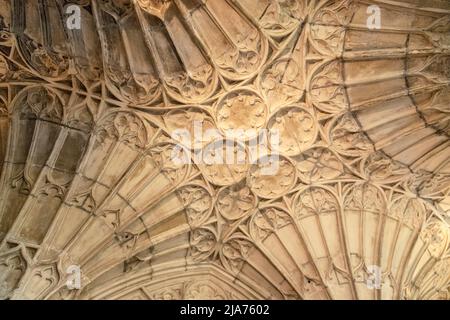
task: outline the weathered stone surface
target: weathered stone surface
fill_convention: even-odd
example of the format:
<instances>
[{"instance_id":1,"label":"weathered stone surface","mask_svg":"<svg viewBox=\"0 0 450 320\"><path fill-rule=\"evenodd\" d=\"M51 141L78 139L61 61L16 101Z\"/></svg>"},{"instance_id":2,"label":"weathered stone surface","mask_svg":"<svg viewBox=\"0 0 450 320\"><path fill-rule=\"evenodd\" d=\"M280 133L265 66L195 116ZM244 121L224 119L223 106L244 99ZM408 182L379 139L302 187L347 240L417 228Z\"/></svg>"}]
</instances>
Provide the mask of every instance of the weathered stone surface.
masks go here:
<instances>
[{"instance_id":1,"label":"weathered stone surface","mask_svg":"<svg viewBox=\"0 0 450 320\"><path fill-rule=\"evenodd\" d=\"M36 1L0 0L0 299L450 299L450 108L450 2L442 0L364 0L48 0ZM211 162L228 144L231 156L242 156L242 163ZM380 29L368 28L369 5L380 8ZM267 132L265 151L255 156L253 140ZM81 270L79 286L67 286L75 266ZM80 26L67 22L80 12ZM272 160L266 166L255 160L267 158ZM185 161L173 161L176 154Z\"/></svg>"}]
</instances>

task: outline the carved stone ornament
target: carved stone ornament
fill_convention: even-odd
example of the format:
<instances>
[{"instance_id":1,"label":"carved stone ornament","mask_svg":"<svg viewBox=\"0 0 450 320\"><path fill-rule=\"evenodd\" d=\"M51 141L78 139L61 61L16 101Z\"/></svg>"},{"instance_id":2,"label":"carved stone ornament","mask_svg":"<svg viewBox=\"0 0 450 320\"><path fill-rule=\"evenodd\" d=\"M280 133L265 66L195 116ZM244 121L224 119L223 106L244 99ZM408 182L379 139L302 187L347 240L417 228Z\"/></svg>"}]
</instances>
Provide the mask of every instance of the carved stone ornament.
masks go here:
<instances>
[{"instance_id":1,"label":"carved stone ornament","mask_svg":"<svg viewBox=\"0 0 450 320\"><path fill-rule=\"evenodd\" d=\"M441 0L47 0L32 1L0 0L0 299L443 299L450 301L450 1Z\"/></svg>"}]
</instances>

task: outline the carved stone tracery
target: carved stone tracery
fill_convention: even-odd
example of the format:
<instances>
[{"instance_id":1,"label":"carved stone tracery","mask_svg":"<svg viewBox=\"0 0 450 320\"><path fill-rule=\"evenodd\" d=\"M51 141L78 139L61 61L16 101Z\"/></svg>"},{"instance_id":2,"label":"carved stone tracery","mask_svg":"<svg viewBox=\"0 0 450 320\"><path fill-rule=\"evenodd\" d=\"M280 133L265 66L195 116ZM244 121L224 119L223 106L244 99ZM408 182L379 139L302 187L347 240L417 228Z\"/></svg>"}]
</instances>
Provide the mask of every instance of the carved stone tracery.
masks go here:
<instances>
[{"instance_id":1,"label":"carved stone tracery","mask_svg":"<svg viewBox=\"0 0 450 320\"><path fill-rule=\"evenodd\" d=\"M412 1L302 0L136 0L30 1L0 0L0 299L449 299L450 277L449 265L450 147L449 139L450 69L450 5L438 0L429 0L427 6L413 5ZM82 22L80 29L68 29L64 9L69 2L79 4ZM382 28L374 30L366 28L367 6L373 4L381 8ZM76 265L82 269L81 289L67 289L68 267ZM266 150L255 157L252 143L266 132ZM368 286L375 265L382 271L377 288ZM217 163L228 151L240 163Z\"/></svg>"}]
</instances>

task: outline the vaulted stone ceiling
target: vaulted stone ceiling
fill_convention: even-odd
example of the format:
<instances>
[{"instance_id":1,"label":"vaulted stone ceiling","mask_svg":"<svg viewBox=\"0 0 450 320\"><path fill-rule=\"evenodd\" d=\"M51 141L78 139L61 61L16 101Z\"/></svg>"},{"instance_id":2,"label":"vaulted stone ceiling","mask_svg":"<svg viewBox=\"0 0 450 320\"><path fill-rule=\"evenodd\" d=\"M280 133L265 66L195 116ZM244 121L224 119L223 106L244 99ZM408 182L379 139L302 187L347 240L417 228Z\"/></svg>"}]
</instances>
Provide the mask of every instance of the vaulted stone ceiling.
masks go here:
<instances>
[{"instance_id":1,"label":"vaulted stone ceiling","mask_svg":"<svg viewBox=\"0 0 450 320\"><path fill-rule=\"evenodd\" d=\"M0 298L8 299L449 299L450 271L449 231L450 149L450 2L443 0L95 0L0 0L0 155L2 169L0 183ZM232 146L249 159L252 137L226 135L232 129L278 130L280 143L267 146L269 155L278 155L276 174L267 175L259 162L221 164L173 162L173 153L181 144L189 155L208 148L215 140L234 139ZM202 122L202 130L217 128L222 137L185 140L173 133L185 128L194 136L195 124ZM68 28L65 6L76 3L81 9L81 28ZM370 4L380 7L381 29L370 30L366 24ZM81 289L66 286L71 265L81 267ZM368 286L375 265L381 271L380 287Z\"/></svg>"}]
</instances>

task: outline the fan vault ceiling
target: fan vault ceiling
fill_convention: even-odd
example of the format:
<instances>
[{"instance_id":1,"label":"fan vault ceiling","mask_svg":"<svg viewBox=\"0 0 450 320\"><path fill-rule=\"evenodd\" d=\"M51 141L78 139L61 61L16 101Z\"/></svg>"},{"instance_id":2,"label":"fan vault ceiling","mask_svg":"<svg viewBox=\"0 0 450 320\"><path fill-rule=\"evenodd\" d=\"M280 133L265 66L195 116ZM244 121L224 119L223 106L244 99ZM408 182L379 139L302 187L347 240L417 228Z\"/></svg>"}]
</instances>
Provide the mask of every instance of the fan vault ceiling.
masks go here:
<instances>
[{"instance_id":1,"label":"fan vault ceiling","mask_svg":"<svg viewBox=\"0 0 450 320\"><path fill-rule=\"evenodd\" d=\"M450 2L442 0L79 0L0 0L0 298L8 299L450 299L449 197L450 183ZM202 130L217 129L225 140L231 129L278 130L280 143L269 147L269 153L278 155L276 174L264 174L262 165L248 161L244 164L174 163L171 157L180 143L189 154L207 148L213 141L206 136L186 143L173 134L184 127L194 135L194 123L202 123ZM75 3L81 10L81 28L68 28L65 7ZM370 30L366 25L369 5L377 5L381 11L381 29ZM80 266L81 288L67 288L68 267ZM248 156L251 138L239 136L233 147ZM380 268L380 286L373 288L367 285L374 266Z\"/></svg>"}]
</instances>

